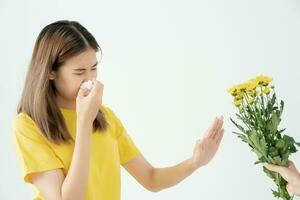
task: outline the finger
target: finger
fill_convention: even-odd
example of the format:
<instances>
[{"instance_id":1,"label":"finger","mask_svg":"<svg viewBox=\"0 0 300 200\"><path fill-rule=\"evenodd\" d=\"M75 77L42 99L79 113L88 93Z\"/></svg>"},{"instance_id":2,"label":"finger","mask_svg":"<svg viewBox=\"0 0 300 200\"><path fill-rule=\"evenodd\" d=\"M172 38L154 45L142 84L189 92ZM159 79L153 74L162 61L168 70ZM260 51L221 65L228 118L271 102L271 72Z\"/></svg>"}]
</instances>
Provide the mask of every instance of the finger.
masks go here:
<instances>
[{"instance_id":1,"label":"finger","mask_svg":"<svg viewBox=\"0 0 300 200\"><path fill-rule=\"evenodd\" d=\"M223 126L224 122L224 118L222 114L220 117L220 122L221 122L218 128L220 130Z\"/></svg>"},{"instance_id":2,"label":"finger","mask_svg":"<svg viewBox=\"0 0 300 200\"><path fill-rule=\"evenodd\" d=\"M78 95L77 93L77 98L84 98L82 97L86 96L87 89L85 89L79 88Z\"/></svg>"},{"instance_id":3,"label":"finger","mask_svg":"<svg viewBox=\"0 0 300 200\"><path fill-rule=\"evenodd\" d=\"M85 98L88 94L89 96L90 90L86 88L85 88L83 90L83 95Z\"/></svg>"},{"instance_id":4,"label":"finger","mask_svg":"<svg viewBox=\"0 0 300 200\"><path fill-rule=\"evenodd\" d=\"M220 131L222 127L224 122L223 117L222 115L219 119L219 122L214 134L213 135L214 140L215 139Z\"/></svg>"},{"instance_id":5,"label":"finger","mask_svg":"<svg viewBox=\"0 0 300 200\"><path fill-rule=\"evenodd\" d=\"M197 145L202 151L204 148L204 139L202 138L197 141Z\"/></svg>"},{"instance_id":6,"label":"finger","mask_svg":"<svg viewBox=\"0 0 300 200\"><path fill-rule=\"evenodd\" d=\"M91 91L93 91L97 89L98 87L99 89L99 82L96 80L92 80L93 84L93 87Z\"/></svg>"},{"instance_id":7,"label":"finger","mask_svg":"<svg viewBox=\"0 0 300 200\"><path fill-rule=\"evenodd\" d=\"M288 164L288 168L292 168L290 169L296 168L293 162L289 160Z\"/></svg>"},{"instance_id":8,"label":"finger","mask_svg":"<svg viewBox=\"0 0 300 200\"><path fill-rule=\"evenodd\" d=\"M265 164L264 166L268 169L275 172L280 173L282 173L283 169L283 167L271 164Z\"/></svg>"},{"instance_id":9,"label":"finger","mask_svg":"<svg viewBox=\"0 0 300 200\"><path fill-rule=\"evenodd\" d=\"M88 96L90 92L90 90L86 88L83 90L84 96Z\"/></svg>"},{"instance_id":10,"label":"finger","mask_svg":"<svg viewBox=\"0 0 300 200\"><path fill-rule=\"evenodd\" d=\"M93 81L94 85L91 91L91 93L95 95L96 94L98 94L103 88L103 84L99 81L95 80Z\"/></svg>"},{"instance_id":11,"label":"finger","mask_svg":"<svg viewBox=\"0 0 300 200\"><path fill-rule=\"evenodd\" d=\"M222 140L224 133L224 128L222 128L218 134L216 138L216 142L218 146Z\"/></svg>"},{"instance_id":12,"label":"finger","mask_svg":"<svg viewBox=\"0 0 300 200\"><path fill-rule=\"evenodd\" d=\"M213 128L210 135L210 138L214 138L215 135L218 131L218 129L220 125L221 121L219 117L217 117L217 123Z\"/></svg>"},{"instance_id":13,"label":"finger","mask_svg":"<svg viewBox=\"0 0 300 200\"><path fill-rule=\"evenodd\" d=\"M214 132L214 130L218 123L218 119L216 116L215 118L211 125L207 131L205 135L205 137L211 137L211 136Z\"/></svg>"}]
</instances>

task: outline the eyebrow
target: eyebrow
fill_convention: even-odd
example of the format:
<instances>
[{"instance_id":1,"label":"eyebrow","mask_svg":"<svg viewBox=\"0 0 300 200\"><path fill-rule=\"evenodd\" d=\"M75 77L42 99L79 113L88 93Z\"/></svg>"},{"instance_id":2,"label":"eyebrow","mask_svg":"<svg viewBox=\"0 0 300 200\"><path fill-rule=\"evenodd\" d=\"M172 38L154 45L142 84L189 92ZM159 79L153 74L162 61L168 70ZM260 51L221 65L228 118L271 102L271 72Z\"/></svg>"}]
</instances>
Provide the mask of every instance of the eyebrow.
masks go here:
<instances>
[{"instance_id":1,"label":"eyebrow","mask_svg":"<svg viewBox=\"0 0 300 200\"><path fill-rule=\"evenodd\" d=\"M81 71L79 72L84 71L87 69L85 68L77 68L72 70L77 71ZM98 65L98 60L95 64L90 67L91 68L92 68Z\"/></svg>"}]
</instances>

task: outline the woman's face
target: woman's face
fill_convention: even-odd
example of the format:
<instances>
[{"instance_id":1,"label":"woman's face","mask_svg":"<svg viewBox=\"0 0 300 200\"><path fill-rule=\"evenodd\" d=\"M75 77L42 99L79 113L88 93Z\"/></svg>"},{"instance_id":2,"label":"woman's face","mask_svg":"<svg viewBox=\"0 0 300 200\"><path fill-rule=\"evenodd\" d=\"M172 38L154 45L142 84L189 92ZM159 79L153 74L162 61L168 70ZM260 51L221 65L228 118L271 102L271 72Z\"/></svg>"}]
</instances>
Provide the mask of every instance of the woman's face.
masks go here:
<instances>
[{"instance_id":1,"label":"woman's face","mask_svg":"<svg viewBox=\"0 0 300 200\"><path fill-rule=\"evenodd\" d=\"M57 100L58 106L63 106L67 107L66 103L67 104L71 103L73 106L76 101L77 94L81 83L86 80L91 80L97 78L97 64L98 64L97 60L96 51L91 48L77 55L66 60L64 64L60 66L57 72L52 72L49 78L54 81L57 93ZM65 104L63 105L58 105L60 104Z\"/></svg>"}]
</instances>

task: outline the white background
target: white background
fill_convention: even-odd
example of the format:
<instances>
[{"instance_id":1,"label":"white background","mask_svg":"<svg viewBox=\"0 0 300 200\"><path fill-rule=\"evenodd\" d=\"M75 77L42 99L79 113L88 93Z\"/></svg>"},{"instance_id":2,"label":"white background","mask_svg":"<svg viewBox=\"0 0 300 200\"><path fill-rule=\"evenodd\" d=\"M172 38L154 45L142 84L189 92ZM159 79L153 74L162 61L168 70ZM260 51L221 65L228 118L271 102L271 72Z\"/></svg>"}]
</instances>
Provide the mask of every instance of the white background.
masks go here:
<instances>
[{"instance_id":1,"label":"white background","mask_svg":"<svg viewBox=\"0 0 300 200\"><path fill-rule=\"evenodd\" d=\"M245 144L240 141L231 131L235 130L228 118L236 113L231 98L225 90L232 85L257 75L264 74L274 77L274 83L279 97L285 100L286 106L281 127L287 127L286 133L300 141L299 115L300 43L300 0L294 0L183 0L136 0L118 1L114 0L100 1L61 1L57 0L31 1L0 0L0 26L1 86L0 123L0 199L9 200L32 199L33 193L31 186L22 183L21 170L12 147L11 123L16 113L16 107L22 91L26 71L37 35L44 26L57 20L66 19L79 21L96 37L104 52L99 71L100 80L105 84L104 103L112 108L120 118L145 157L156 167L171 166L191 156L195 141L201 137L215 115L223 114L225 118L225 136L218 154L208 166L200 169L191 176L175 187L156 193L148 192L123 170L122 180L122 199L127 200L139 199L148 200L184 199L193 200L203 199L208 200L228 199L233 200L274 199L270 190L274 185L262 171L261 166L255 166L256 157ZM291 158L300 168L300 156L296 154Z\"/></svg>"}]
</instances>

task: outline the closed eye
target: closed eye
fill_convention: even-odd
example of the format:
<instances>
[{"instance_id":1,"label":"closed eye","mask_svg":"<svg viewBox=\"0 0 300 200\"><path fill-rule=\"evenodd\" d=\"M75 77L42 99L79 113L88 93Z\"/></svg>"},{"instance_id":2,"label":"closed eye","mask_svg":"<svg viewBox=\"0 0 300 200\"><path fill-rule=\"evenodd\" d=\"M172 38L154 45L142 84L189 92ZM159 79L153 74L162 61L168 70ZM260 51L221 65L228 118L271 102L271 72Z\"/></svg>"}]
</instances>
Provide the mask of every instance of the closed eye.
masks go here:
<instances>
[{"instance_id":1,"label":"closed eye","mask_svg":"<svg viewBox=\"0 0 300 200\"><path fill-rule=\"evenodd\" d=\"M75 75L80 75L84 74L87 69L85 68L78 68L73 70L80 73L72 73ZM98 62L97 62L92 66L91 70L93 71L97 70L97 68Z\"/></svg>"},{"instance_id":2,"label":"closed eye","mask_svg":"<svg viewBox=\"0 0 300 200\"><path fill-rule=\"evenodd\" d=\"M75 75L83 75L85 73L72 73Z\"/></svg>"}]
</instances>

